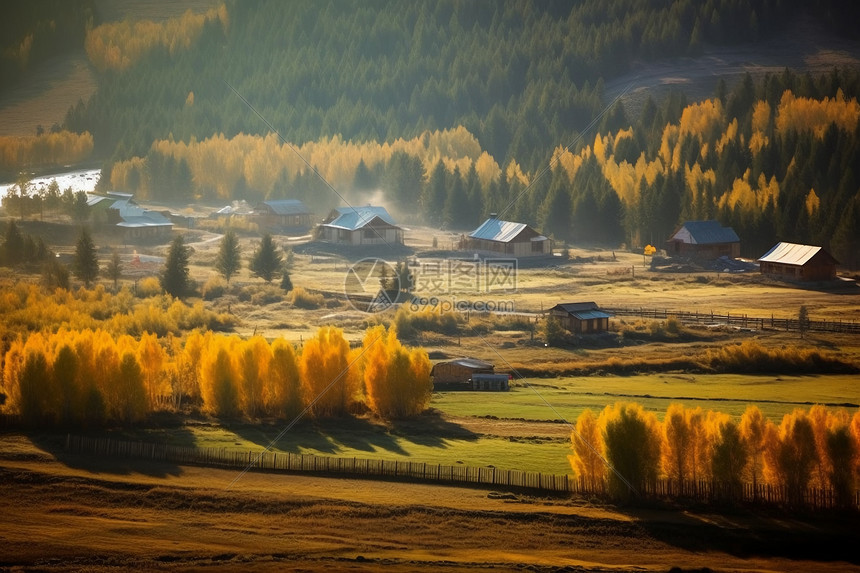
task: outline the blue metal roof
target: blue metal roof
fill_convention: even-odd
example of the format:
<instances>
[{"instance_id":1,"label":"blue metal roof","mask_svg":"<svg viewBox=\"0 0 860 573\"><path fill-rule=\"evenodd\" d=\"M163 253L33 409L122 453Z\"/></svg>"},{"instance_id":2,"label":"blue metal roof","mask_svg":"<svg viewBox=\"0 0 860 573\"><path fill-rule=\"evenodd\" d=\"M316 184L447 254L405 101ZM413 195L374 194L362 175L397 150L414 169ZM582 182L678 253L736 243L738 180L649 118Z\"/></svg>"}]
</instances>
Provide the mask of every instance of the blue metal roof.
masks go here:
<instances>
[{"instance_id":1,"label":"blue metal roof","mask_svg":"<svg viewBox=\"0 0 860 573\"><path fill-rule=\"evenodd\" d=\"M480 239L507 243L513 240L523 231L529 226L524 223L519 223L501 220L494 217L490 217L485 222L469 235L470 238ZM546 237L540 235L530 240L546 240Z\"/></svg>"},{"instance_id":2,"label":"blue metal roof","mask_svg":"<svg viewBox=\"0 0 860 573\"><path fill-rule=\"evenodd\" d=\"M679 240L686 243L693 244L709 244L732 243L741 241L735 231L730 227L723 227L717 220L709 220L707 221L687 221L673 235L670 240Z\"/></svg>"},{"instance_id":3,"label":"blue metal roof","mask_svg":"<svg viewBox=\"0 0 860 573\"><path fill-rule=\"evenodd\" d=\"M284 199L280 200L268 200L264 202L276 215L295 215L310 214L309 209L304 205L302 201L295 199Z\"/></svg>"},{"instance_id":4,"label":"blue metal roof","mask_svg":"<svg viewBox=\"0 0 860 573\"><path fill-rule=\"evenodd\" d=\"M353 231L362 228L372 221L377 217L389 225L396 226L396 224L391 216L383 206L367 206L361 207L340 207L336 208L337 216L332 220L324 225Z\"/></svg>"}]
</instances>

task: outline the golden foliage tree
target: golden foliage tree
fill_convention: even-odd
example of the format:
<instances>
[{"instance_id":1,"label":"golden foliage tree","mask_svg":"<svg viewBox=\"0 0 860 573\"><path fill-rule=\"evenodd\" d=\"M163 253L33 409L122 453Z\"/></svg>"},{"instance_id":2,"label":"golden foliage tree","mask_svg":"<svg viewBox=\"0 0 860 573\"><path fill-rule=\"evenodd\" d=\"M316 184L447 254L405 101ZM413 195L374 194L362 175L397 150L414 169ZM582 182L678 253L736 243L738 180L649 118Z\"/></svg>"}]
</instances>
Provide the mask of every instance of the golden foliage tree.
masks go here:
<instances>
[{"instance_id":1,"label":"golden foliage tree","mask_svg":"<svg viewBox=\"0 0 860 573\"><path fill-rule=\"evenodd\" d=\"M268 415L280 418L291 418L299 414L304 406L298 359L292 344L282 339L277 339L272 344L272 356L264 399L264 406Z\"/></svg>"},{"instance_id":2,"label":"golden foliage tree","mask_svg":"<svg viewBox=\"0 0 860 573\"><path fill-rule=\"evenodd\" d=\"M784 416L778 430L769 433L767 450L764 458L766 475L770 475L773 482L784 488L789 504L798 505L803 502L805 492L811 480L813 472L818 461L813 427L808 415L801 409L796 409L791 413Z\"/></svg>"},{"instance_id":3,"label":"golden foliage tree","mask_svg":"<svg viewBox=\"0 0 860 573\"><path fill-rule=\"evenodd\" d=\"M593 413L590 409L585 409L576 421L575 431L571 432L571 448L575 454L568 456L575 475L585 481L587 487L596 488L603 483L606 473L606 466L602 454L603 442L597 420Z\"/></svg>"},{"instance_id":4,"label":"golden foliage tree","mask_svg":"<svg viewBox=\"0 0 860 573\"><path fill-rule=\"evenodd\" d=\"M340 329L329 326L320 327L315 336L306 342L301 354L300 369L304 394L312 405L311 412L317 417L331 417L342 416L346 414L355 394L356 389L349 384L348 366L349 346Z\"/></svg>"},{"instance_id":5,"label":"golden foliage tree","mask_svg":"<svg viewBox=\"0 0 860 573\"><path fill-rule=\"evenodd\" d=\"M393 328L388 330L383 326L376 326L367 330L363 343L363 382L368 407L378 416L388 419L411 417L421 413L429 403L432 387L430 379L430 362L424 349L405 349L398 339Z\"/></svg>"},{"instance_id":6,"label":"golden foliage tree","mask_svg":"<svg viewBox=\"0 0 860 573\"><path fill-rule=\"evenodd\" d=\"M640 405L633 403L618 403L604 408L599 417L607 459L613 470L608 473L608 490L613 497L626 499L634 495L634 491L653 486L658 476L661 456L661 428L654 414L645 411Z\"/></svg>"}]
</instances>

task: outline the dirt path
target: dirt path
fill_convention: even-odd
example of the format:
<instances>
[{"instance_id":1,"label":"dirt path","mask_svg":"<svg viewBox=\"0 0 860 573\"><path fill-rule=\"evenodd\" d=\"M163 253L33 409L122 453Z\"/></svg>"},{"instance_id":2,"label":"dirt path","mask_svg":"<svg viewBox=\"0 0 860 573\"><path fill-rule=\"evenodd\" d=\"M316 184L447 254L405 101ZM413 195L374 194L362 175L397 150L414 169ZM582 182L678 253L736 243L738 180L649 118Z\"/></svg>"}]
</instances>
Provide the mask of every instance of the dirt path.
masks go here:
<instances>
[{"instance_id":1,"label":"dirt path","mask_svg":"<svg viewBox=\"0 0 860 573\"><path fill-rule=\"evenodd\" d=\"M650 62L637 62L630 73L606 82L606 101L611 101L627 90L621 99L634 117L649 94L657 101L662 93L674 88L683 89L690 102L713 96L719 79L724 79L729 89L748 72L755 78L767 73L780 74L787 68L816 75L830 72L835 68L860 68L860 42L828 33L810 17L798 17L798 21L781 34L765 42L724 47L707 46L701 56L672 58Z\"/></svg>"},{"instance_id":2,"label":"dirt path","mask_svg":"<svg viewBox=\"0 0 860 573\"><path fill-rule=\"evenodd\" d=\"M0 472L0 568L58 571L105 571L116 568L179 571L215 568L260 571L276 570L425 571L451 570L542 571L665 571L673 567L730 571L856 571L860 562L847 541L856 529L856 520L800 521L781 516L767 517L740 512L730 515L695 514L676 511L638 510L628 511L562 498L531 498L516 494L447 486L251 473L225 488L238 476L234 471L123 461L97 462L84 458L67 458L61 463L19 438L4 436Z\"/></svg>"}]
</instances>

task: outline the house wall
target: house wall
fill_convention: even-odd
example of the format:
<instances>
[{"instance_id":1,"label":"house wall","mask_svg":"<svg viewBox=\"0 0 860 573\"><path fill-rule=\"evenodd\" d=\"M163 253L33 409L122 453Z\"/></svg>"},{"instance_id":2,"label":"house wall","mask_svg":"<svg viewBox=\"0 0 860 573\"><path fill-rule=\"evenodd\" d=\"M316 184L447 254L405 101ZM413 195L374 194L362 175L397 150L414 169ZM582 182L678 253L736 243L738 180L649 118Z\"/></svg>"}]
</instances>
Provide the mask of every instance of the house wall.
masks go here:
<instances>
[{"instance_id":1,"label":"house wall","mask_svg":"<svg viewBox=\"0 0 860 573\"><path fill-rule=\"evenodd\" d=\"M506 243L499 241L492 241L484 239L470 239L467 244L467 250L490 255L499 255L510 256L520 258L534 256L543 256L551 253L551 241L514 241Z\"/></svg>"},{"instance_id":2,"label":"house wall","mask_svg":"<svg viewBox=\"0 0 860 573\"><path fill-rule=\"evenodd\" d=\"M459 364L449 363L438 363L433 368L433 384L468 383L473 374L480 373L493 374L494 368L482 369L469 368Z\"/></svg>"},{"instance_id":3,"label":"house wall","mask_svg":"<svg viewBox=\"0 0 860 573\"><path fill-rule=\"evenodd\" d=\"M392 244L403 243L403 238L402 229L395 227L376 227L375 229L367 227L353 231L322 225L319 232L319 238L324 241L354 246L369 245Z\"/></svg>"},{"instance_id":4,"label":"house wall","mask_svg":"<svg viewBox=\"0 0 860 573\"><path fill-rule=\"evenodd\" d=\"M279 215L272 213L267 213L264 215L257 215L255 218L260 226L269 227L311 227L311 218L309 214L283 215Z\"/></svg>"},{"instance_id":5,"label":"house wall","mask_svg":"<svg viewBox=\"0 0 860 573\"><path fill-rule=\"evenodd\" d=\"M581 320L562 310L554 310L549 313L558 319L563 328L575 334L585 334L603 332L607 331L609 327L609 318L598 318L585 320Z\"/></svg>"},{"instance_id":6,"label":"house wall","mask_svg":"<svg viewBox=\"0 0 860 573\"><path fill-rule=\"evenodd\" d=\"M740 257L740 243L691 244L679 241L670 241L668 250L670 255L680 256L692 258L715 259L724 256L735 258Z\"/></svg>"},{"instance_id":7,"label":"house wall","mask_svg":"<svg viewBox=\"0 0 860 573\"><path fill-rule=\"evenodd\" d=\"M761 274L790 280L803 281L823 281L834 280L836 277L836 266L822 263L816 263L814 260L802 266L798 265L792 265L770 262L760 262L760 269Z\"/></svg>"}]
</instances>

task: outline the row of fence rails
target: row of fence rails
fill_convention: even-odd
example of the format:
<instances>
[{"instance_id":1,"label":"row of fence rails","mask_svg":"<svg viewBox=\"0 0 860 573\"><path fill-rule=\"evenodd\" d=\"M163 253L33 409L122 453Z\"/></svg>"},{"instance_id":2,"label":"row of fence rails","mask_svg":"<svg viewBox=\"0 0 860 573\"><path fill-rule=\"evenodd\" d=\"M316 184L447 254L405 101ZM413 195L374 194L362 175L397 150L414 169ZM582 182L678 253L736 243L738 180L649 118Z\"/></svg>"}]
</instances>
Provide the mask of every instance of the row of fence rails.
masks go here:
<instances>
[{"instance_id":1,"label":"row of fence rails","mask_svg":"<svg viewBox=\"0 0 860 573\"><path fill-rule=\"evenodd\" d=\"M491 466L479 467L462 464L448 465L409 461L327 456L286 452L235 450L223 448L206 448L127 441L101 437L88 437L67 435L66 449L73 453L110 457L134 458L183 464L240 469L246 468L289 473L310 473L324 475L346 475L354 477L377 478L512 488L544 493L564 493L605 498L607 493L605 481L601 479L590 480L564 475L496 468ZM841 499L832 489L811 487L793 495L784 488L770 484L736 484L703 480L687 480L657 479L636 489L645 498L671 500L684 499L707 503L718 502L776 505L800 505L814 509L851 508L860 509L860 490L854 490L848 498Z\"/></svg>"},{"instance_id":2,"label":"row of fence rails","mask_svg":"<svg viewBox=\"0 0 860 573\"><path fill-rule=\"evenodd\" d=\"M746 314L738 314L675 310L626 307L603 307L604 311L617 316L633 316L658 320L673 318L688 324L716 324L758 330L768 329L798 332L802 330L821 332L856 334L860 334L860 322L839 320L806 320L802 322L796 318L758 317L753 317Z\"/></svg>"}]
</instances>

